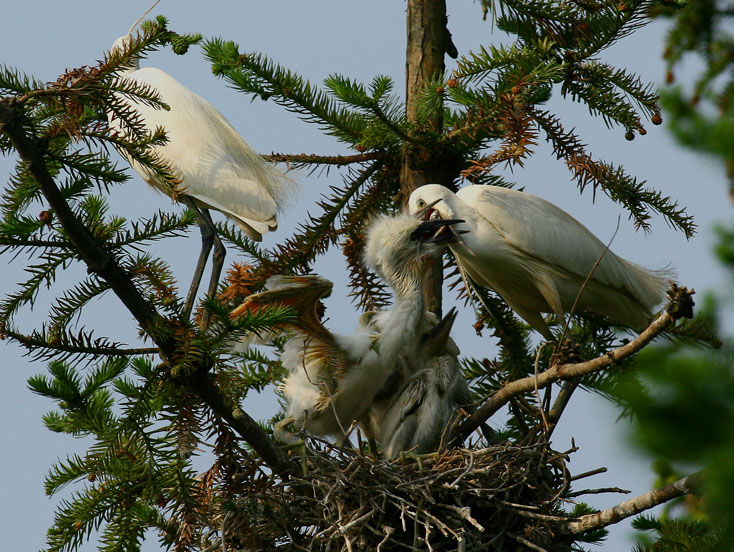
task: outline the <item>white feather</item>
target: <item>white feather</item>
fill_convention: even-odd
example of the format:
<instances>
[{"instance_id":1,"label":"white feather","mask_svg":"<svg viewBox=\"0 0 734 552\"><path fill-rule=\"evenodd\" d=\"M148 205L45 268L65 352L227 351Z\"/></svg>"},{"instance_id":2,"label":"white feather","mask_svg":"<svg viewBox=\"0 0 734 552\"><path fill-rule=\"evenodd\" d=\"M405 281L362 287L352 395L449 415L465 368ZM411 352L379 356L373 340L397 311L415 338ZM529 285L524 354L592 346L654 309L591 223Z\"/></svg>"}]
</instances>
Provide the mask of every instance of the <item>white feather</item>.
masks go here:
<instances>
[{"instance_id":1,"label":"white feather","mask_svg":"<svg viewBox=\"0 0 734 552\"><path fill-rule=\"evenodd\" d=\"M434 208L442 218L457 218L466 220L464 224L455 226L457 230L465 230L460 243L450 246L459 264L477 284L494 290L521 316L546 337L553 338L540 313L552 312L562 316L570 311L583 282L596 262L602 258L579 299L578 308L592 310L639 331L647 325L653 307L662 302L670 271L646 269L622 259L611 251L605 251L606 246L578 221L548 201L526 193L493 186L467 186L455 194L443 186L431 184L415 190L409 200L410 211L415 214L426 205L438 200Z\"/></svg>"},{"instance_id":2,"label":"white feather","mask_svg":"<svg viewBox=\"0 0 734 552\"><path fill-rule=\"evenodd\" d=\"M267 162L254 151L216 108L163 71L153 67L139 68L136 61L124 74L123 78L154 89L171 110L158 109L119 94L117 98L136 111L150 132L162 126L169 142L154 149L161 159L170 164L182 181L182 189L201 207L215 209L234 219L246 235L256 240L262 239L262 235L277 228L277 214L294 190L293 183L273 165ZM164 192L166 188L157 176L133 160L128 159L132 167L149 184ZM108 113L110 127L124 133L124 123ZM117 40L113 46L113 51L130 39L126 36Z\"/></svg>"}]
</instances>

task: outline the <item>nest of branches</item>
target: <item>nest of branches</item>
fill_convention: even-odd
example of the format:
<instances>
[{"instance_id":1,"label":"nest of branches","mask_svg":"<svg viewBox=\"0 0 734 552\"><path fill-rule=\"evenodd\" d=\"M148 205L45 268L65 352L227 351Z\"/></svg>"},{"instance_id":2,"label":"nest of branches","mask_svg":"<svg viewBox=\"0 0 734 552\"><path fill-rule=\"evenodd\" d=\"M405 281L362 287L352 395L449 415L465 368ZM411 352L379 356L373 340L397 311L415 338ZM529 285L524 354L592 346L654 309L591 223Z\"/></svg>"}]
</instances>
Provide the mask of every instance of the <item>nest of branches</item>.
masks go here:
<instances>
[{"instance_id":1,"label":"nest of branches","mask_svg":"<svg viewBox=\"0 0 734 552\"><path fill-rule=\"evenodd\" d=\"M309 453L301 459L302 473L284 482L260 470L258 477L250 479L250 489L228 503L222 515L221 528L228 549L269 550L278 547L288 550L354 551L365 550L543 550L552 544L552 550L571 550L554 531L554 525L570 520L562 508L562 498L568 490L571 480L566 465L569 453L553 452L546 443L524 446L507 444L477 449L457 448L430 455L407 455L392 461L378 459L361 451L338 449L319 440L309 440Z\"/></svg>"}]
</instances>

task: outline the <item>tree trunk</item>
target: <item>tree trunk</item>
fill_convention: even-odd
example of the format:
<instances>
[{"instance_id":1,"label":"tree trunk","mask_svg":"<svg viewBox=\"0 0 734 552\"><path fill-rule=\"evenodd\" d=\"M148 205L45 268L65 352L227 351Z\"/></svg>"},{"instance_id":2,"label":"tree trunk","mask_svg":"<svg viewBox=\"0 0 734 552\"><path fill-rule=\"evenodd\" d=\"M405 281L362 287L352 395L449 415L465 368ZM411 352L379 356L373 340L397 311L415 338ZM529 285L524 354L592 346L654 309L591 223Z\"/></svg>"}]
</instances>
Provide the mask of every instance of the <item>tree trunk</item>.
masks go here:
<instances>
[{"instance_id":1,"label":"tree trunk","mask_svg":"<svg viewBox=\"0 0 734 552\"><path fill-rule=\"evenodd\" d=\"M433 76L444 73L444 58L448 36L446 25L447 21L445 0L407 0L406 96L406 114L409 122L418 123L417 106L419 94ZM401 201L404 206L413 190L427 183L435 182L442 183L443 175L430 164L421 162L421 158L431 154L431 151L416 151L411 144L405 144L401 177ZM427 308L440 316L442 299L441 286L443 279L441 258L434 263L433 270L425 274L424 291ZM434 118L426 123L427 130L440 133L443 123L442 113L438 111Z\"/></svg>"}]
</instances>

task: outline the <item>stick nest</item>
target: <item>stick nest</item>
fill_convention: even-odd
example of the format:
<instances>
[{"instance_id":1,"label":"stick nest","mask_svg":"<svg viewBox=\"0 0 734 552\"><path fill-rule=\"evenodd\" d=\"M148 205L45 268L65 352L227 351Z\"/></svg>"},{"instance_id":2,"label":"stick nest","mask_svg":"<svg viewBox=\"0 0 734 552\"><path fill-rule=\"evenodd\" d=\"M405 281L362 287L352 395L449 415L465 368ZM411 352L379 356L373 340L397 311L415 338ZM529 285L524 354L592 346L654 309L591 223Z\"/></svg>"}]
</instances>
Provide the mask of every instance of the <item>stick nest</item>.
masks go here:
<instances>
[{"instance_id":1,"label":"stick nest","mask_svg":"<svg viewBox=\"0 0 734 552\"><path fill-rule=\"evenodd\" d=\"M561 497L568 490L570 478L566 469L567 453L555 453L545 443L530 446L502 445L474 450L454 449L431 455L409 456L388 462L357 451L337 450L321 441L313 440L309 442L310 453L301 460L305 475L283 481L258 469L258 477L249 476L249 491L232 498L224 507L221 524L228 549L343 551L372 550L382 551L403 550L542 550L551 545L553 550L571 550L571 541L564 545L552 527L571 518L561 508Z\"/></svg>"}]
</instances>

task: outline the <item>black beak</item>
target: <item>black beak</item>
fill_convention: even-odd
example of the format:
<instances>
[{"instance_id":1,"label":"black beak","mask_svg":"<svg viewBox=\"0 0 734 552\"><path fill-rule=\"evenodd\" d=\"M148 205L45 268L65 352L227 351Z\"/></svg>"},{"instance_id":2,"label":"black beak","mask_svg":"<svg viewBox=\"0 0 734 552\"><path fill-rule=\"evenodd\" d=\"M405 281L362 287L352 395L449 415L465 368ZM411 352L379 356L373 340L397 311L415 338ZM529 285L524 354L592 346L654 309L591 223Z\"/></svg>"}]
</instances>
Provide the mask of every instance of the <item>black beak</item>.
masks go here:
<instances>
[{"instance_id":1,"label":"black beak","mask_svg":"<svg viewBox=\"0 0 734 552\"><path fill-rule=\"evenodd\" d=\"M416 218L422 220L428 220L433 212L433 207L441 201L443 200L439 198L424 207L415 214Z\"/></svg>"},{"instance_id":2,"label":"black beak","mask_svg":"<svg viewBox=\"0 0 734 552\"><path fill-rule=\"evenodd\" d=\"M445 347L454 323L458 313L457 308L453 307L432 329L424 333L421 337L423 343L430 347L430 354L439 354Z\"/></svg>"},{"instance_id":3,"label":"black beak","mask_svg":"<svg viewBox=\"0 0 734 552\"><path fill-rule=\"evenodd\" d=\"M450 243L454 243L458 241L458 234L453 230L452 226L466 221L459 219L432 219L423 221L410 235L410 240L417 240L421 243L434 243L438 245L444 245Z\"/></svg>"}]
</instances>

